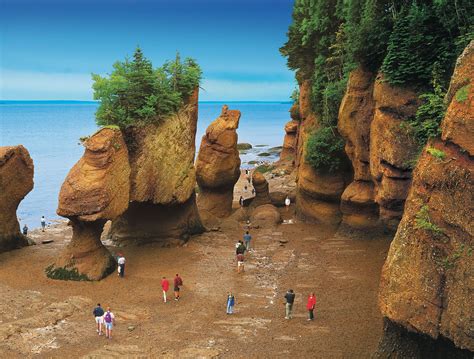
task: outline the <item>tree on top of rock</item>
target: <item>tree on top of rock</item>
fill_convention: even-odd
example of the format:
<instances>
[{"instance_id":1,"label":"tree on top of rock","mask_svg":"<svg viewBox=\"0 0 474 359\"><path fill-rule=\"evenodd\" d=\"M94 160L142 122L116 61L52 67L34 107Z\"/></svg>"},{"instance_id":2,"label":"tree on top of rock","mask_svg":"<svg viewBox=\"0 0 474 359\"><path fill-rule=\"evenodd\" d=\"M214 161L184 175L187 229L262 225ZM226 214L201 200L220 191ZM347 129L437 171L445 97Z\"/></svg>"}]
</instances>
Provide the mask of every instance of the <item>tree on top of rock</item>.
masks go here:
<instances>
[{"instance_id":1,"label":"tree on top of rock","mask_svg":"<svg viewBox=\"0 0 474 359\"><path fill-rule=\"evenodd\" d=\"M102 126L113 125L123 128L157 122L170 115L177 112L199 84L202 72L199 66L193 59L187 58L182 63L179 52L176 56L175 60L167 62L161 67L154 69L151 62L144 55L140 48L137 48L133 56L133 60L126 59L122 62L118 60L113 66L113 70L107 78L93 73L94 100L100 100L100 105L96 113L97 123Z\"/></svg>"}]
</instances>

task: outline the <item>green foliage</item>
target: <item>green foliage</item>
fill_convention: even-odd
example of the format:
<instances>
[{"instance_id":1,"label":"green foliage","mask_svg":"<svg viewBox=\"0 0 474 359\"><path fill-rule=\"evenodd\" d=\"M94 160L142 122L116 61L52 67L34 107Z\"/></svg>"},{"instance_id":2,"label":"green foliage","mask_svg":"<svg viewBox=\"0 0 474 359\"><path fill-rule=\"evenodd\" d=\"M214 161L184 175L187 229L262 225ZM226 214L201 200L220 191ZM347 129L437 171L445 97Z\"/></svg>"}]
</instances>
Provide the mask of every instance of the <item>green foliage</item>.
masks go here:
<instances>
[{"instance_id":1,"label":"green foliage","mask_svg":"<svg viewBox=\"0 0 474 359\"><path fill-rule=\"evenodd\" d=\"M271 171L275 168L274 167L273 165L269 165L263 164L264 165L259 165L259 166L255 168L255 171L259 172L263 174Z\"/></svg>"},{"instance_id":2,"label":"green foliage","mask_svg":"<svg viewBox=\"0 0 474 359\"><path fill-rule=\"evenodd\" d=\"M310 135L306 144L306 153L305 160L314 168L322 171L331 172L335 172L342 168L345 156L344 151L344 142L337 132L336 128L332 127L323 127Z\"/></svg>"},{"instance_id":3,"label":"green foliage","mask_svg":"<svg viewBox=\"0 0 474 359\"><path fill-rule=\"evenodd\" d=\"M290 97L293 102L294 103L298 103L299 101L299 89L297 86L293 91Z\"/></svg>"},{"instance_id":4,"label":"green foliage","mask_svg":"<svg viewBox=\"0 0 474 359\"><path fill-rule=\"evenodd\" d=\"M456 101L460 103L462 103L467 100L470 88L470 85L467 85L462 87L456 92L455 97Z\"/></svg>"},{"instance_id":5,"label":"green foliage","mask_svg":"<svg viewBox=\"0 0 474 359\"><path fill-rule=\"evenodd\" d=\"M89 281L89 279L86 275L82 274L79 274L77 268L69 269L61 267L56 268L55 269L53 265L49 265L45 270L47 277L52 279L63 280L85 281Z\"/></svg>"},{"instance_id":6,"label":"green foliage","mask_svg":"<svg viewBox=\"0 0 474 359\"><path fill-rule=\"evenodd\" d=\"M174 61L167 62L161 67L154 69L150 61L144 57L141 49L137 48L131 61L127 59L122 62L116 62L113 66L114 70L107 78L96 74L92 75L93 81L94 99L100 100L100 105L96 113L97 123L102 126L113 125L123 128L131 126L157 122L161 119L174 113L179 109L199 84L201 77L201 70L195 61L188 58L182 62L178 53Z\"/></svg>"},{"instance_id":7,"label":"green foliage","mask_svg":"<svg viewBox=\"0 0 474 359\"><path fill-rule=\"evenodd\" d=\"M452 252L452 254L443 259L442 264L444 268L446 270L454 268L458 260L460 260L464 255L470 257L472 256L473 248L471 247L466 248L465 244L460 244L457 249Z\"/></svg>"},{"instance_id":8,"label":"green foliage","mask_svg":"<svg viewBox=\"0 0 474 359\"><path fill-rule=\"evenodd\" d=\"M446 158L446 154L444 151L440 150L437 149L432 147L428 147L426 150L429 154L438 159L443 160Z\"/></svg>"},{"instance_id":9,"label":"green foliage","mask_svg":"<svg viewBox=\"0 0 474 359\"><path fill-rule=\"evenodd\" d=\"M423 205L418 212L415 217L415 228L424 230L429 231L437 235L442 234L444 234L443 230L439 227L431 222L431 220L429 214L429 208L427 205Z\"/></svg>"}]
</instances>

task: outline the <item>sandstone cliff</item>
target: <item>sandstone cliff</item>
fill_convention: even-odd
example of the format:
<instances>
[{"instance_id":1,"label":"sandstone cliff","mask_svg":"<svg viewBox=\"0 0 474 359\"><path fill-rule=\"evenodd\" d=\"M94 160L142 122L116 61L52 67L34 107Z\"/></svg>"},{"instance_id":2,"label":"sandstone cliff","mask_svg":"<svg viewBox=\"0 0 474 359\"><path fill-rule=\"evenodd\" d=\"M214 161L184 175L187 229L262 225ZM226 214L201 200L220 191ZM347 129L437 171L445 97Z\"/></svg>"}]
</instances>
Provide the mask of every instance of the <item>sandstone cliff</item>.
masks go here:
<instances>
[{"instance_id":1,"label":"sandstone cliff","mask_svg":"<svg viewBox=\"0 0 474 359\"><path fill-rule=\"evenodd\" d=\"M237 144L238 137L236 131L239 125L240 111L236 110L229 110L227 106L223 106L221 115L213 122L208 127L205 134L202 139L200 148L196 163L197 182L200 189L198 200L199 210L208 212L217 217L226 217L230 215L232 211L233 192L234 186L240 175L240 159Z\"/></svg>"},{"instance_id":2,"label":"sandstone cliff","mask_svg":"<svg viewBox=\"0 0 474 359\"><path fill-rule=\"evenodd\" d=\"M33 188L33 183L34 167L28 151L22 145L14 146L0 147L0 211L1 215L0 226L0 253L9 250L23 246L27 244L26 240L20 232L20 228L17 217L16 212L20 202Z\"/></svg>"},{"instance_id":3,"label":"sandstone cliff","mask_svg":"<svg viewBox=\"0 0 474 359\"><path fill-rule=\"evenodd\" d=\"M162 120L159 124L148 125L144 127L132 127L124 132L124 137L128 147L131 172L130 177L130 204L128 209L114 221L109 236L116 242L127 242L132 241L140 243L155 241L161 241L166 238L184 238L191 234L202 231L202 226L196 204L194 191L196 176L193 163L195 151L195 139L198 111L198 90L196 90L178 113Z\"/></svg>"},{"instance_id":4,"label":"sandstone cliff","mask_svg":"<svg viewBox=\"0 0 474 359\"><path fill-rule=\"evenodd\" d=\"M474 229L472 217L474 210L474 161L472 157L474 132L474 112L473 108L474 88L474 42L471 43L458 60L447 98L449 106L442 124L442 139L427 144L413 173L413 183L409 193L403 217L383 268L379 299L381 311L388 320L387 335L381 346L381 352L396 351L397 346L391 340L390 332L402 330L396 324L413 332L426 335L439 341L447 338L458 348L474 351L474 308L473 304L474 282L474 262L472 253L474 248ZM388 159L403 158L394 152L378 150ZM423 355L423 349L415 345L415 349ZM385 171L375 167L377 173ZM397 169L397 177L401 174Z\"/></svg>"},{"instance_id":5,"label":"sandstone cliff","mask_svg":"<svg viewBox=\"0 0 474 359\"><path fill-rule=\"evenodd\" d=\"M100 239L104 224L108 220L114 219L125 211L129 204L130 180L130 168L127 148L120 130L104 128L89 138L85 143L85 152L83 156L70 171L61 188L57 213L61 216L70 218L73 229L73 235L71 241L53 265L47 269L48 276L54 279L80 279L99 280L110 273L115 267L115 260L103 245Z\"/></svg>"}]
</instances>

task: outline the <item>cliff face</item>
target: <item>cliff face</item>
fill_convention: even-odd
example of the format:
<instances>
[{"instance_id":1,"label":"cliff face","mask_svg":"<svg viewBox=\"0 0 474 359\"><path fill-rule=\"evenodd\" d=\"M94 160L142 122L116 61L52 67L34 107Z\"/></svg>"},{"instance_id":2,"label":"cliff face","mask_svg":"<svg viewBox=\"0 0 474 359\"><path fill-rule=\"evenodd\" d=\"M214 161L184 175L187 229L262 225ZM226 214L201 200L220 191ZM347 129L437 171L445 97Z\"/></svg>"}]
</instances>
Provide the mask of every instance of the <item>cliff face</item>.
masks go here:
<instances>
[{"instance_id":1,"label":"cliff face","mask_svg":"<svg viewBox=\"0 0 474 359\"><path fill-rule=\"evenodd\" d=\"M236 131L238 127L240 118L240 111L236 110L229 110L227 106L223 106L221 115L209 125L202 139L200 148L196 163L197 180L200 190L198 198L198 203L200 210L208 212L217 217L226 217L230 215L232 211L233 191L234 186L240 175L240 159L237 144L238 137Z\"/></svg>"},{"instance_id":2,"label":"cliff face","mask_svg":"<svg viewBox=\"0 0 474 359\"><path fill-rule=\"evenodd\" d=\"M104 128L89 138L85 143L85 151L83 156L70 171L61 188L59 196L58 215L69 218L72 224L73 234L71 241L53 265L47 269L47 275L54 279L62 279L65 272L74 273L84 276L91 280L98 280L109 274L115 267L115 261L108 251L102 244L100 239L104 224L108 220L114 219L125 211L129 204L130 180L130 168L127 148L120 131Z\"/></svg>"},{"instance_id":3,"label":"cliff face","mask_svg":"<svg viewBox=\"0 0 474 359\"><path fill-rule=\"evenodd\" d=\"M474 282L474 262L472 254L474 246L474 223L472 219L474 208L474 162L472 157L474 132L474 113L473 109L474 87L474 44L472 41L458 60L447 98L449 106L442 124L442 139L427 144L415 169L403 217L383 268L379 300L381 311L389 321L388 331L393 331L396 323L413 332L425 334L434 339L447 338L459 348L466 348L474 352L474 309L473 302ZM381 350L393 350L393 343L386 339Z\"/></svg>"},{"instance_id":4,"label":"cliff face","mask_svg":"<svg viewBox=\"0 0 474 359\"><path fill-rule=\"evenodd\" d=\"M195 151L195 139L198 109L198 90L196 90L178 113L163 120L160 124L127 129L124 133L125 140L129 151L129 159L131 171L130 178L130 206L123 214L113 221L110 236L114 240L119 242L132 241L139 242L160 241L168 237L177 238L201 231L202 226L196 205L194 191L196 176L193 163ZM152 213L151 218L143 213Z\"/></svg>"},{"instance_id":5,"label":"cliff face","mask_svg":"<svg viewBox=\"0 0 474 359\"><path fill-rule=\"evenodd\" d=\"M0 147L0 212L2 216L0 223L0 253L9 250L23 246L27 244L27 242L20 232L20 227L17 218L16 212L19 204L23 199L33 188L33 179L34 169L33 162L27 150L22 145L14 146Z\"/></svg>"},{"instance_id":6,"label":"cliff face","mask_svg":"<svg viewBox=\"0 0 474 359\"><path fill-rule=\"evenodd\" d=\"M309 95L310 89L310 82L306 80L300 85L299 110L301 120L299 128L296 164L297 168L297 186L296 207L297 215L305 220L331 224L339 224L342 217L339 207L339 203L343 190L347 184L347 180L344 173L326 173L316 170L306 162L305 158L306 144L309 135L319 127L317 117L311 110Z\"/></svg>"}]
</instances>

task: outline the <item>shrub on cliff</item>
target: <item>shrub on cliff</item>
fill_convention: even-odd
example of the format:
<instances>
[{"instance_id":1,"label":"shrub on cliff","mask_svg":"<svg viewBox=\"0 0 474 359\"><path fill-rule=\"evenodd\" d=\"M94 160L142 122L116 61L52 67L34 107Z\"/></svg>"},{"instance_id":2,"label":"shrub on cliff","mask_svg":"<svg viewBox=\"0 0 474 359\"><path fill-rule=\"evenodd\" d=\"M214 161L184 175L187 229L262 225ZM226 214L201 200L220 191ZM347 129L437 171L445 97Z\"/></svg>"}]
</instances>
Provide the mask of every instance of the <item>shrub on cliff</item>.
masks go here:
<instances>
[{"instance_id":1,"label":"shrub on cliff","mask_svg":"<svg viewBox=\"0 0 474 359\"><path fill-rule=\"evenodd\" d=\"M151 62L144 57L141 49L137 48L131 61L127 59L116 62L113 66L114 70L107 78L96 74L92 75L93 79L94 99L100 100L100 105L96 113L97 123L101 125L116 125L123 129L130 126L156 122L165 117L177 112L195 88L199 86L199 82L201 78L201 70L194 60L187 58L182 62L178 53L175 60L167 62L162 66L154 69Z\"/></svg>"},{"instance_id":2,"label":"shrub on cliff","mask_svg":"<svg viewBox=\"0 0 474 359\"><path fill-rule=\"evenodd\" d=\"M306 145L306 151L305 160L314 168L322 171L331 172L336 172L343 166L345 157L344 150L344 142L337 132L336 127L324 127L311 134L308 139Z\"/></svg>"}]
</instances>

